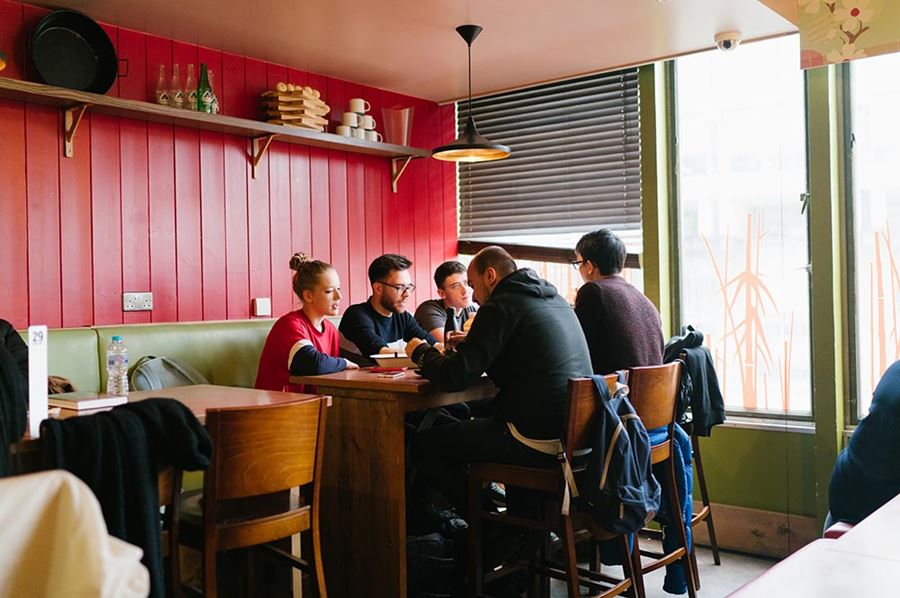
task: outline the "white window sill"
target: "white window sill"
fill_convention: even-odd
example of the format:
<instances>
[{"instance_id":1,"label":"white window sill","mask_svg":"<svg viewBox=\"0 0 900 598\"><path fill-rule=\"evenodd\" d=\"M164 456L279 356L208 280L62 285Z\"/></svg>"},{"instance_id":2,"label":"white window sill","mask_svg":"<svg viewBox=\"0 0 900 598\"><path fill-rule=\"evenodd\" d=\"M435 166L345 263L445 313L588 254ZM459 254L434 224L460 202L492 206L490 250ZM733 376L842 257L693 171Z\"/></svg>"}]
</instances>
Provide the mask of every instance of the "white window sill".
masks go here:
<instances>
[{"instance_id":1,"label":"white window sill","mask_svg":"<svg viewBox=\"0 0 900 598\"><path fill-rule=\"evenodd\" d=\"M723 427L758 430L776 432L786 432L806 434L815 434L815 422L773 418L756 418L728 415L726 421L717 427Z\"/></svg>"}]
</instances>

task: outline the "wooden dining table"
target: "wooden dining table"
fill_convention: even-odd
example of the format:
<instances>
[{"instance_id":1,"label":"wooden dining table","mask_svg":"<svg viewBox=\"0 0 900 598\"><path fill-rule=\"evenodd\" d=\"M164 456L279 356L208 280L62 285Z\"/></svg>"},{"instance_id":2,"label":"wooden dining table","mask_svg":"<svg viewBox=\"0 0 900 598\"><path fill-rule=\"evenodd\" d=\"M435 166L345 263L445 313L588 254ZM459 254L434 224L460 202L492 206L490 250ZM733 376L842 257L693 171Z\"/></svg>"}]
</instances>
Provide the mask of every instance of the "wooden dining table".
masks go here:
<instances>
[{"instance_id":1,"label":"wooden dining table","mask_svg":"<svg viewBox=\"0 0 900 598\"><path fill-rule=\"evenodd\" d=\"M492 397L496 394L496 388L486 376L462 392L444 392L412 371L406 371L400 378L383 378L366 369L345 371L327 375L291 377L291 382L315 387L317 393L331 395L333 399L326 435L321 510L323 553L329 595L343 597L358 596L396 598L406 597L406 459L404 441L406 413Z\"/></svg>"}]
</instances>

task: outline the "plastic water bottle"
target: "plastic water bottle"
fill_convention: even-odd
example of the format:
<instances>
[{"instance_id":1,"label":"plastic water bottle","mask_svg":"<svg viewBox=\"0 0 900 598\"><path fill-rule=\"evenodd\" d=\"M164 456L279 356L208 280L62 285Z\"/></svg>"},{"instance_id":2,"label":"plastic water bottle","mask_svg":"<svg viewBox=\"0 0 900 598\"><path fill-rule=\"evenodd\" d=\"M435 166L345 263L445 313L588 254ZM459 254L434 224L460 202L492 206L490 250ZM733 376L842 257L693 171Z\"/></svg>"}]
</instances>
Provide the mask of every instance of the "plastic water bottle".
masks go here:
<instances>
[{"instance_id":1,"label":"plastic water bottle","mask_svg":"<svg viewBox=\"0 0 900 598\"><path fill-rule=\"evenodd\" d=\"M107 348L106 355L108 379L107 384L107 394L115 396L126 396L129 390L128 379L128 353L121 336L112 336L112 341Z\"/></svg>"}]
</instances>

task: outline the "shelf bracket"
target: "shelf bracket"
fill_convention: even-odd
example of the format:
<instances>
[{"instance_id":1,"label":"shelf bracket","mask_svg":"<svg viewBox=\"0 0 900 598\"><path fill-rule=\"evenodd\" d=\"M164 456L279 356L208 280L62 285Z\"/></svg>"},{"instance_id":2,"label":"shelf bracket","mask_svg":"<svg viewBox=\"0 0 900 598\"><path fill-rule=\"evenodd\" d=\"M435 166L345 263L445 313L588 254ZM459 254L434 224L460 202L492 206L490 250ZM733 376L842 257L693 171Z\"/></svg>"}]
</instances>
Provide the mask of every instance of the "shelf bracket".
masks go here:
<instances>
[{"instance_id":1,"label":"shelf bracket","mask_svg":"<svg viewBox=\"0 0 900 598\"><path fill-rule=\"evenodd\" d=\"M84 114L90 104L85 103L64 110L64 153L65 157L73 157L74 153L74 137Z\"/></svg>"},{"instance_id":2,"label":"shelf bracket","mask_svg":"<svg viewBox=\"0 0 900 598\"><path fill-rule=\"evenodd\" d=\"M252 167L252 178L256 179L258 175L258 164L268 149L271 143L276 136L274 133L260 137L256 137L252 139L252 153L251 157Z\"/></svg>"},{"instance_id":3,"label":"shelf bracket","mask_svg":"<svg viewBox=\"0 0 900 598\"><path fill-rule=\"evenodd\" d=\"M408 156L404 157L400 157L392 158L392 191L396 194L398 189L397 186L399 180L411 160L414 156Z\"/></svg>"}]
</instances>

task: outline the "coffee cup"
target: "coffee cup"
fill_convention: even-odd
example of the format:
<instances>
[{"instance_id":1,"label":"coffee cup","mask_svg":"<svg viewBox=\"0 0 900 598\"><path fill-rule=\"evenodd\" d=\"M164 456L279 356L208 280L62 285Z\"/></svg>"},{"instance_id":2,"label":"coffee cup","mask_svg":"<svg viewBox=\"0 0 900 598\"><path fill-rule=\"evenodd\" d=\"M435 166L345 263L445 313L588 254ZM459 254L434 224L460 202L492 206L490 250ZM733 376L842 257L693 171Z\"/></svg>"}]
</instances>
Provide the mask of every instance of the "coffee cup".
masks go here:
<instances>
[{"instance_id":1,"label":"coffee cup","mask_svg":"<svg viewBox=\"0 0 900 598\"><path fill-rule=\"evenodd\" d=\"M350 137L354 135L354 128L350 126L344 125L340 125L336 127L336 131L337 135L346 137Z\"/></svg>"},{"instance_id":2,"label":"coffee cup","mask_svg":"<svg viewBox=\"0 0 900 598\"><path fill-rule=\"evenodd\" d=\"M365 130L365 138L369 141L382 142L383 139L381 134L376 131L370 130Z\"/></svg>"},{"instance_id":3,"label":"coffee cup","mask_svg":"<svg viewBox=\"0 0 900 598\"><path fill-rule=\"evenodd\" d=\"M364 129L358 128L354 128L353 130L352 128L352 133L353 137L361 139L365 139L366 137L366 132Z\"/></svg>"},{"instance_id":4,"label":"coffee cup","mask_svg":"<svg viewBox=\"0 0 900 598\"><path fill-rule=\"evenodd\" d=\"M342 118L342 124L349 127L356 127L361 126L360 122L363 118L355 112L344 112Z\"/></svg>"},{"instance_id":5,"label":"coffee cup","mask_svg":"<svg viewBox=\"0 0 900 598\"><path fill-rule=\"evenodd\" d=\"M376 122L373 116L368 114L363 115L358 115L360 124L357 125L367 130L374 130L376 126Z\"/></svg>"},{"instance_id":6,"label":"coffee cup","mask_svg":"<svg viewBox=\"0 0 900 598\"><path fill-rule=\"evenodd\" d=\"M370 103L365 100L361 98L353 98L349 100L349 111L361 114L368 112L371 108Z\"/></svg>"}]
</instances>

